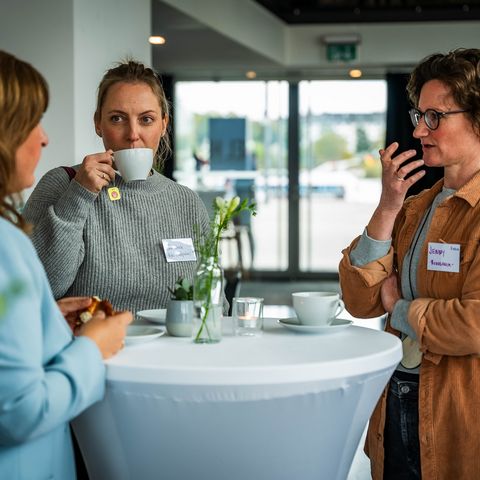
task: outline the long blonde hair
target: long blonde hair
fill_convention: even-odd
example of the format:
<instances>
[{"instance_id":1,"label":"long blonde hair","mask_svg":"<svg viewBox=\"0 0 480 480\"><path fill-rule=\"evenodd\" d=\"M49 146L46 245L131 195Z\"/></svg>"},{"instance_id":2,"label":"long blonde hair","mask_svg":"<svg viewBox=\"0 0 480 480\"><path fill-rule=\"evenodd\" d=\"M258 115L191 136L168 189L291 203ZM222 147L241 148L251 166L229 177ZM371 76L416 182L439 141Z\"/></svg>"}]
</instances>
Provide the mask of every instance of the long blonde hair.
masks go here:
<instances>
[{"instance_id":1,"label":"long blonde hair","mask_svg":"<svg viewBox=\"0 0 480 480\"><path fill-rule=\"evenodd\" d=\"M16 176L16 153L18 149L27 138L30 133L38 124L48 105L49 99L48 87L45 79L35 68L28 63L23 61L4 51L0 50L0 216L7 219L22 229L26 230L26 223L20 214L15 210L15 194L13 190Z\"/></svg>"}]
</instances>

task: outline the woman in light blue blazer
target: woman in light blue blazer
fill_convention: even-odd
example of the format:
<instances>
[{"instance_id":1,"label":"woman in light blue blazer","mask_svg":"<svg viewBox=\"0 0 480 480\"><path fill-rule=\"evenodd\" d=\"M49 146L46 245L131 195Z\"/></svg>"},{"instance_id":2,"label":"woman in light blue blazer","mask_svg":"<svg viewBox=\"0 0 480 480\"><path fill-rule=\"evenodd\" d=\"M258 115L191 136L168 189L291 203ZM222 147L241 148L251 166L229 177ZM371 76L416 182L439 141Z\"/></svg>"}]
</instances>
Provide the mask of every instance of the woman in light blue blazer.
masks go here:
<instances>
[{"instance_id":1,"label":"woman in light blue blazer","mask_svg":"<svg viewBox=\"0 0 480 480\"><path fill-rule=\"evenodd\" d=\"M62 299L57 305L53 297L43 268L29 239L25 233L29 227L15 209L15 194L34 184L34 170L40 158L42 147L47 145L48 139L40 123L41 118L48 105L48 89L45 81L39 72L30 65L0 50L0 479L12 480L75 479L75 468L68 422L90 405L102 398L104 392L105 372L103 361L122 348L127 324L133 319L131 313L125 312L109 317L102 314L97 315L81 329L75 338L65 318L91 303L87 298Z\"/></svg>"}]
</instances>

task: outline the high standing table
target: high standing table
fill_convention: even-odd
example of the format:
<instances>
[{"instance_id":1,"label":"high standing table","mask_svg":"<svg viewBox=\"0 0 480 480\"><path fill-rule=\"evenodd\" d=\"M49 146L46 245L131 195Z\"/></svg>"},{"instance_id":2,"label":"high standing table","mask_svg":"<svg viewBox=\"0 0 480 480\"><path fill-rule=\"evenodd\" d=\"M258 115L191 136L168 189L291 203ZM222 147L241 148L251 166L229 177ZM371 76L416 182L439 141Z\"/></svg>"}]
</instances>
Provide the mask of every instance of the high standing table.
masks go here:
<instances>
[{"instance_id":1,"label":"high standing table","mask_svg":"<svg viewBox=\"0 0 480 480\"><path fill-rule=\"evenodd\" d=\"M401 357L401 342L395 337L385 332L353 326L334 334L322 335L295 334L267 319L262 338L235 337L227 333L218 345L195 345L191 340L164 336L149 343L128 347L107 363L107 388L105 398L84 412L73 424L91 480L228 480L344 480L369 417L384 387Z\"/></svg>"}]
</instances>

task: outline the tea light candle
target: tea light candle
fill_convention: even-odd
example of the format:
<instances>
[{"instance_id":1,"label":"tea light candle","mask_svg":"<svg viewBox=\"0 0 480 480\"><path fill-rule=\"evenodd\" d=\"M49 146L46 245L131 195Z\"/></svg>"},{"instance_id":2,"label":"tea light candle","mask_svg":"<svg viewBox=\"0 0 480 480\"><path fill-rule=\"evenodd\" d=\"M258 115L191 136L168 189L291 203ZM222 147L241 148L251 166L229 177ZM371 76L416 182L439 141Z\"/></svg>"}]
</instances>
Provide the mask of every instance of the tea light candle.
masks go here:
<instances>
[{"instance_id":1,"label":"tea light candle","mask_svg":"<svg viewBox=\"0 0 480 480\"><path fill-rule=\"evenodd\" d=\"M263 320L262 315L263 299L251 297L235 297L233 301L232 314L235 333L237 335L257 336L262 333Z\"/></svg>"},{"instance_id":2,"label":"tea light candle","mask_svg":"<svg viewBox=\"0 0 480 480\"><path fill-rule=\"evenodd\" d=\"M242 315L238 317L238 319L243 325L245 327L255 328L258 320L258 317L251 314L247 312L245 315Z\"/></svg>"}]
</instances>

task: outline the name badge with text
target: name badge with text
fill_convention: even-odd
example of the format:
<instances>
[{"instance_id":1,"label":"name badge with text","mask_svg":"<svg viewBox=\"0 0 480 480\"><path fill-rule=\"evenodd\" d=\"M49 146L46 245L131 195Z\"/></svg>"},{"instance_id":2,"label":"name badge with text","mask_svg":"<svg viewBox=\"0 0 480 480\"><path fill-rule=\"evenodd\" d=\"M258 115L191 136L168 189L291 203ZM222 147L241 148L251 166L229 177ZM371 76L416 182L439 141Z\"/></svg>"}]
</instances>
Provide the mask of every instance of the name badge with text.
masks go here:
<instances>
[{"instance_id":1,"label":"name badge with text","mask_svg":"<svg viewBox=\"0 0 480 480\"><path fill-rule=\"evenodd\" d=\"M460 244L454 244L442 243L428 242L428 249L427 270L436 271L452 272L457 273L459 272L460 262Z\"/></svg>"},{"instance_id":2,"label":"name badge with text","mask_svg":"<svg viewBox=\"0 0 480 480\"><path fill-rule=\"evenodd\" d=\"M162 240L162 242L167 262L177 262L196 261L196 257L192 239L190 238L184 238L180 239L166 239Z\"/></svg>"}]
</instances>

